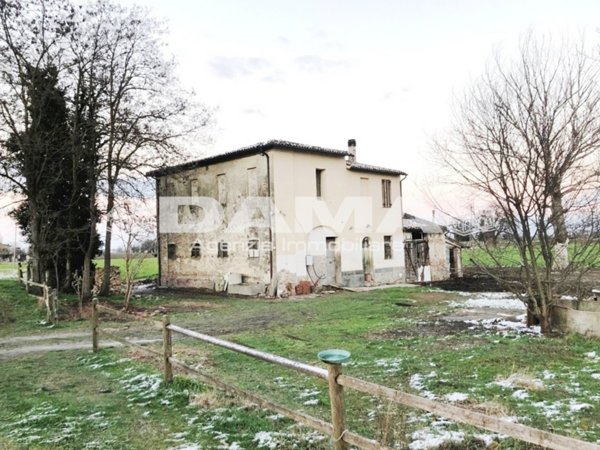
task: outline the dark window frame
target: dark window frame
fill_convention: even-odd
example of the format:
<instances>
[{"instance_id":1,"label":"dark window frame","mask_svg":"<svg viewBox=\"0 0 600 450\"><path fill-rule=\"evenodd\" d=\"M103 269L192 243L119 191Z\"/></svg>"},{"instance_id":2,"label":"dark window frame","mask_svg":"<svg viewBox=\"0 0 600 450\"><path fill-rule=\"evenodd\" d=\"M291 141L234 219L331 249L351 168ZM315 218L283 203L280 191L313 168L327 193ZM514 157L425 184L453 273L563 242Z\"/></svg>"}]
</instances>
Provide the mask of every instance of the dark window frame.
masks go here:
<instances>
[{"instance_id":1,"label":"dark window frame","mask_svg":"<svg viewBox=\"0 0 600 450\"><path fill-rule=\"evenodd\" d=\"M385 208L389 208L392 206L391 195L391 180L389 179L382 179L382 207Z\"/></svg>"},{"instance_id":2,"label":"dark window frame","mask_svg":"<svg viewBox=\"0 0 600 450\"><path fill-rule=\"evenodd\" d=\"M393 259L393 247L392 243L393 243L391 234L386 236L384 236L384 258L385 260L389 260Z\"/></svg>"},{"instance_id":3,"label":"dark window frame","mask_svg":"<svg viewBox=\"0 0 600 450\"><path fill-rule=\"evenodd\" d=\"M258 258L260 255L259 239L249 239L248 242L248 258Z\"/></svg>"},{"instance_id":4,"label":"dark window frame","mask_svg":"<svg viewBox=\"0 0 600 450\"><path fill-rule=\"evenodd\" d=\"M325 171L325 169L321 169L317 168L315 171L316 193L316 197L320 199L321 198L323 197L323 175Z\"/></svg>"},{"instance_id":5,"label":"dark window frame","mask_svg":"<svg viewBox=\"0 0 600 450\"><path fill-rule=\"evenodd\" d=\"M221 258L225 258L229 257L229 245L228 243L224 241L220 241L218 244L218 248L217 257Z\"/></svg>"},{"instance_id":6,"label":"dark window frame","mask_svg":"<svg viewBox=\"0 0 600 450\"><path fill-rule=\"evenodd\" d=\"M177 244L172 243L168 243L170 244L167 244L167 255L168 259L172 260L177 258Z\"/></svg>"},{"instance_id":7,"label":"dark window frame","mask_svg":"<svg viewBox=\"0 0 600 450\"><path fill-rule=\"evenodd\" d=\"M192 246L190 254L191 256L191 258L201 258L201 244L199 243L194 243Z\"/></svg>"}]
</instances>

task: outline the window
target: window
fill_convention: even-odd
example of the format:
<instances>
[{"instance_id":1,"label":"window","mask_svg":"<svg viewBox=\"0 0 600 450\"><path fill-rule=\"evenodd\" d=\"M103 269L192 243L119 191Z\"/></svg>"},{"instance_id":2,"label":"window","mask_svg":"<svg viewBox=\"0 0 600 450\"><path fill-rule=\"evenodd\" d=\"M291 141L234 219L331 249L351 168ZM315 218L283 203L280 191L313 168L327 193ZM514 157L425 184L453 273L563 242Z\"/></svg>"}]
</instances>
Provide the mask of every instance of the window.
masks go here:
<instances>
[{"instance_id":1,"label":"window","mask_svg":"<svg viewBox=\"0 0 600 450\"><path fill-rule=\"evenodd\" d=\"M391 202L391 180L387 179L383 179L382 182L382 206L385 208L390 208L392 203Z\"/></svg>"},{"instance_id":2,"label":"window","mask_svg":"<svg viewBox=\"0 0 600 450\"><path fill-rule=\"evenodd\" d=\"M196 179L191 179L190 182L190 196L197 196L199 192L198 185L198 180Z\"/></svg>"},{"instance_id":3,"label":"window","mask_svg":"<svg viewBox=\"0 0 600 450\"><path fill-rule=\"evenodd\" d=\"M227 202L226 178L226 174L221 174L217 175L217 198L221 205L225 206Z\"/></svg>"},{"instance_id":4,"label":"window","mask_svg":"<svg viewBox=\"0 0 600 450\"><path fill-rule=\"evenodd\" d=\"M421 230L412 230L411 232L411 236L412 240L420 240L424 239L424 236Z\"/></svg>"},{"instance_id":5,"label":"window","mask_svg":"<svg viewBox=\"0 0 600 450\"><path fill-rule=\"evenodd\" d=\"M201 256L201 247L200 243L194 243L191 249L191 257L194 258L200 258Z\"/></svg>"},{"instance_id":6,"label":"window","mask_svg":"<svg viewBox=\"0 0 600 450\"><path fill-rule=\"evenodd\" d=\"M218 252L217 256L221 258L225 258L228 257L228 243L222 241L218 243Z\"/></svg>"},{"instance_id":7,"label":"window","mask_svg":"<svg viewBox=\"0 0 600 450\"><path fill-rule=\"evenodd\" d=\"M254 167L252 168L248 168L247 171L247 177L248 195L249 197L253 197L258 196L258 186L256 168Z\"/></svg>"},{"instance_id":8,"label":"window","mask_svg":"<svg viewBox=\"0 0 600 450\"><path fill-rule=\"evenodd\" d=\"M392 237L390 236L384 236L384 259L389 260L389 259L393 259L392 244Z\"/></svg>"},{"instance_id":9,"label":"window","mask_svg":"<svg viewBox=\"0 0 600 450\"><path fill-rule=\"evenodd\" d=\"M323 183L323 175L324 169L316 169L316 195L317 199L322 197L323 189L322 191Z\"/></svg>"},{"instance_id":10,"label":"window","mask_svg":"<svg viewBox=\"0 0 600 450\"><path fill-rule=\"evenodd\" d=\"M251 258L258 258L259 256L259 240L255 239L252 239L248 241L248 257Z\"/></svg>"},{"instance_id":11,"label":"window","mask_svg":"<svg viewBox=\"0 0 600 450\"><path fill-rule=\"evenodd\" d=\"M168 259L176 259L177 255L177 245L175 244L168 244L167 247L167 253Z\"/></svg>"},{"instance_id":12,"label":"window","mask_svg":"<svg viewBox=\"0 0 600 450\"><path fill-rule=\"evenodd\" d=\"M360 177L360 195L363 197L368 197L370 196L369 183L369 178L364 177Z\"/></svg>"},{"instance_id":13,"label":"window","mask_svg":"<svg viewBox=\"0 0 600 450\"><path fill-rule=\"evenodd\" d=\"M166 187L165 192L166 196L174 196L175 194L175 183L172 181L167 181L166 183Z\"/></svg>"}]
</instances>

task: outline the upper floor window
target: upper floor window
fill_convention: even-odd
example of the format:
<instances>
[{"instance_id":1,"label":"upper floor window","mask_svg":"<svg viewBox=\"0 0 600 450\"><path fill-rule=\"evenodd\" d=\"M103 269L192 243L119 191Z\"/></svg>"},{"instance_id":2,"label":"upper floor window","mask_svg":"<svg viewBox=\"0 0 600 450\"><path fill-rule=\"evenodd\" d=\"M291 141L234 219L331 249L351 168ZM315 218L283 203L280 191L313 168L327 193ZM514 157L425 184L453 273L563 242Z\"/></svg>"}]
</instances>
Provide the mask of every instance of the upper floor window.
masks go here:
<instances>
[{"instance_id":1,"label":"upper floor window","mask_svg":"<svg viewBox=\"0 0 600 450\"><path fill-rule=\"evenodd\" d=\"M194 243L191 249L191 257L193 258L197 258L201 257L201 247L200 243Z\"/></svg>"},{"instance_id":2,"label":"upper floor window","mask_svg":"<svg viewBox=\"0 0 600 450\"><path fill-rule=\"evenodd\" d=\"M198 185L198 180L196 179L192 179L189 181L190 191L190 196L197 196L199 192Z\"/></svg>"},{"instance_id":3,"label":"upper floor window","mask_svg":"<svg viewBox=\"0 0 600 450\"><path fill-rule=\"evenodd\" d=\"M226 175L224 174L221 174L217 175L217 198L221 205L225 206L227 203L227 196L226 179Z\"/></svg>"},{"instance_id":4,"label":"upper floor window","mask_svg":"<svg viewBox=\"0 0 600 450\"><path fill-rule=\"evenodd\" d=\"M323 178L324 169L316 169L316 174L315 172L316 178L316 196L317 198L321 198L323 193Z\"/></svg>"},{"instance_id":5,"label":"upper floor window","mask_svg":"<svg viewBox=\"0 0 600 450\"><path fill-rule=\"evenodd\" d=\"M165 195L168 196L175 196L176 193L175 184L173 181L166 181L165 186Z\"/></svg>"},{"instance_id":6,"label":"upper floor window","mask_svg":"<svg viewBox=\"0 0 600 450\"><path fill-rule=\"evenodd\" d=\"M383 179L382 182L382 206L385 208L390 208L392 204L391 199L391 180L387 179Z\"/></svg>"},{"instance_id":7,"label":"upper floor window","mask_svg":"<svg viewBox=\"0 0 600 450\"><path fill-rule=\"evenodd\" d=\"M248 196L253 197L258 196L258 187L257 172L255 167L247 168L247 180Z\"/></svg>"},{"instance_id":8,"label":"upper floor window","mask_svg":"<svg viewBox=\"0 0 600 450\"><path fill-rule=\"evenodd\" d=\"M360 180L360 195L363 197L368 197L370 196L369 183L369 178L365 177L361 177Z\"/></svg>"}]
</instances>

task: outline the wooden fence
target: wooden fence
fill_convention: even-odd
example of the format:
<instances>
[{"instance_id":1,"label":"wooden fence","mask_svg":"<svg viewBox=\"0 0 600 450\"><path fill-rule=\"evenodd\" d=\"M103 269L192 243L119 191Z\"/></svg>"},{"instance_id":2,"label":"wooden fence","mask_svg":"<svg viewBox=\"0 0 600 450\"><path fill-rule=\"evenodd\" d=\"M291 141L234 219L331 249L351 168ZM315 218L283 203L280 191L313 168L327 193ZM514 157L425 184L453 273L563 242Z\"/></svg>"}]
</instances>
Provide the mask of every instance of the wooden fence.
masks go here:
<instances>
[{"instance_id":1,"label":"wooden fence","mask_svg":"<svg viewBox=\"0 0 600 450\"><path fill-rule=\"evenodd\" d=\"M46 322L54 324L58 323L58 294L56 289L52 289L46 284L33 282L28 279L28 277L24 277L21 265L19 262L17 275L20 282L24 284L28 294L30 291L30 287L36 287L41 289L42 296L32 294L40 300L46 306Z\"/></svg>"},{"instance_id":2,"label":"wooden fence","mask_svg":"<svg viewBox=\"0 0 600 450\"><path fill-rule=\"evenodd\" d=\"M126 345L133 346L161 358L163 362L165 382L170 383L173 379L173 368L177 367L209 384L230 392L261 407L271 410L325 434L332 436L335 450L347 450L349 445L353 445L361 449L370 450L380 449L393 450L375 441L350 431L345 426L344 387L367 394L377 396L402 405L423 410L452 420L481 428L554 450L600 450L600 446L595 444L533 428L456 406L439 402L345 375L340 364L327 364L327 369L310 365L261 351L171 324L169 317L164 315L162 323L163 341L162 352L140 346L112 334L100 331L98 311L119 315L125 314L116 310L99 305L94 299L91 319L93 344L93 351L99 350L99 333ZM228 384L189 365L173 356L172 349L172 333L180 334L192 338L270 363L279 365L324 380L328 382L331 407L331 424L322 420L274 403L257 395Z\"/></svg>"}]
</instances>

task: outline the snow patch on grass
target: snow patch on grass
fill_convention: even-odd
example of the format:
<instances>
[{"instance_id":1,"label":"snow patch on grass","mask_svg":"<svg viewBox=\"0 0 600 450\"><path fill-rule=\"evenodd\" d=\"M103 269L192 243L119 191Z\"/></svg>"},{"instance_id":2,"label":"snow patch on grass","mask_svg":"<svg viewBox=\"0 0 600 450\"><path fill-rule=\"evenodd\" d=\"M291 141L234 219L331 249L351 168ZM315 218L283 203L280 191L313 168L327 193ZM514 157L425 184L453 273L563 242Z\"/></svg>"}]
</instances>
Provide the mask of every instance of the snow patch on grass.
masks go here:
<instances>
[{"instance_id":1,"label":"snow patch on grass","mask_svg":"<svg viewBox=\"0 0 600 450\"><path fill-rule=\"evenodd\" d=\"M468 395L464 393L456 392L454 393L450 393L445 395L444 397L447 401L452 402L463 402L467 400L468 399Z\"/></svg>"},{"instance_id":2,"label":"snow patch on grass","mask_svg":"<svg viewBox=\"0 0 600 450\"><path fill-rule=\"evenodd\" d=\"M516 399L523 400L529 398L529 393L525 390L521 389L514 392L513 391L512 397Z\"/></svg>"},{"instance_id":3,"label":"snow patch on grass","mask_svg":"<svg viewBox=\"0 0 600 450\"><path fill-rule=\"evenodd\" d=\"M261 431L256 433L253 439L257 446L257 448L266 448L273 449L277 448L279 442L276 438L277 433Z\"/></svg>"},{"instance_id":4,"label":"snow patch on grass","mask_svg":"<svg viewBox=\"0 0 600 450\"><path fill-rule=\"evenodd\" d=\"M477 293L459 292L458 294L465 297L471 297L466 300L461 302L450 302L450 306L455 307L482 308L488 308L526 311L526 307L523 302L512 293L504 292L489 292Z\"/></svg>"},{"instance_id":5,"label":"snow patch on grass","mask_svg":"<svg viewBox=\"0 0 600 450\"><path fill-rule=\"evenodd\" d=\"M417 373L412 375L409 382L410 387L420 392L421 396L432 400L437 398L436 395L426 389L424 382L427 378L433 378L437 376L436 372L432 371L431 373L425 376L421 374Z\"/></svg>"},{"instance_id":6,"label":"snow patch on grass","mask_svg":"<svg viewBox=\"0 0 600 450\"><path fill-rule=\"evenodd\" d=\"M459 443L463 441L465 437L464 432L440 430L433 430L430 428L424 428L414 432L411 436L413 440L409 445L409 450L425 450L437 448L445 443L451 442L454 443Z\"/></svg>"},{"instance_id":7,"label":"snow patch on grass","mask_svg":"<svg viewBox=\"0 0 600 450\"><path fill-rule=\"evenodd\" d=\"M574 400L570 400L569 405L569 410L572 412L576 412L591 408L593 407L591 404L582 402L578 402Z\"/></svg>"},{"instance_id":8,"label":"snow patch on grass","mask_svg":"<svg viewBox=\"0 0 600 450\"><path fill-rule=\"evenodd\" d=\"M400 358L384 358L382 359L378 359L374 362L377 367L385 368L384 373L395 373L401 371L401 367L402 359Z\"/></svg>"}]
</instances>

